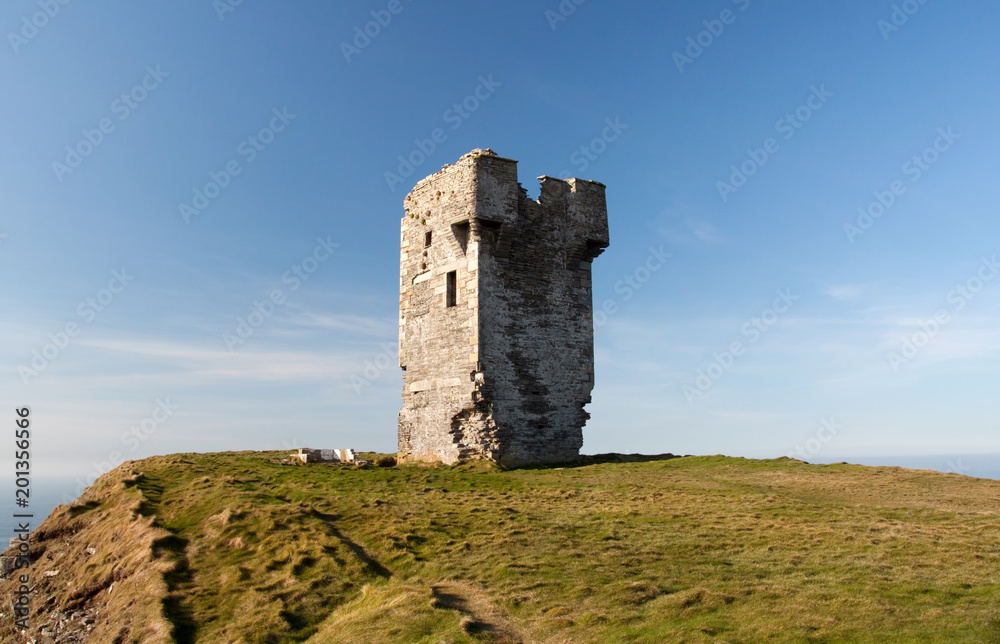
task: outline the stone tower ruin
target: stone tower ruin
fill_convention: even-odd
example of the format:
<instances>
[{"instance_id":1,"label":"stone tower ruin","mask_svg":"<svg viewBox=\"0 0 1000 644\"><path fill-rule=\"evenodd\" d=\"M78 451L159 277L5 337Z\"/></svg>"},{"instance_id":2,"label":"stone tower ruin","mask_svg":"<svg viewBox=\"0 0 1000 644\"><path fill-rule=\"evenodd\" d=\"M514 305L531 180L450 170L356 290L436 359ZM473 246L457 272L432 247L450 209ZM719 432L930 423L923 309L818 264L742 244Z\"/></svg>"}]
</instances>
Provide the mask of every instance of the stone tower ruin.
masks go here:
<instances>
[{"instance_id":1,"label":"stone tower ruin","mask_svg":"<svg viewBox=\"0 0 1000 644\"><path fill-rule=\"evenodd\" d=\"M403 403L398 422L398 456L404 460L455 462L460 459L487 459L508 466L572 461L578 457L594 380L591 262L609 245L605 186L598 182L542 176L539 201L531 200L518 182L516 161L479 148L418 183L405 199L401 233L399 359L404 372Z\"/></svg>"}]
</instances>

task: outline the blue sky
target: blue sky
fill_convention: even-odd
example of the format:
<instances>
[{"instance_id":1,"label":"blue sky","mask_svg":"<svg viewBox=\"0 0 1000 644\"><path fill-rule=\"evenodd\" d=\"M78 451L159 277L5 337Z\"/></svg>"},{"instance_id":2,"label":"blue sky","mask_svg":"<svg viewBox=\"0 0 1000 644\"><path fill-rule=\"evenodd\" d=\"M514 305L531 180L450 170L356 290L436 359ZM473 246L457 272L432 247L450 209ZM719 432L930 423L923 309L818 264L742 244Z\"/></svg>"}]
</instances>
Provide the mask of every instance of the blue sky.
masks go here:
<instances>
[{"instance_id":1,"label":"blue sky","mask_svg":"<svg viewBox=\"0 0 1000 644\"><path fill-rule=\"evenodd\" d=\"M0 106L0 307L0 397L6 410L30 404L35 422L33 465L40 476L85 478L124 459L174 452L314 446L394 451L401 382L396 360L399 224L404 196L416 181L479 146L519 160L522 185L537 197L537 175L571 175L606 183L612 245L594 264L595 307L611 311L596 328L597 382L583 451L722 453L752 457L863 457L998 453L1000 310L997 124L1000 8L995 3L786 1L449 3L420 0L325 3L211 2L107 4L15 0L0 7L0 78L6 91ZM252 335L234 344L242 320L254 323Z\"/></svg>"}]
</instances>

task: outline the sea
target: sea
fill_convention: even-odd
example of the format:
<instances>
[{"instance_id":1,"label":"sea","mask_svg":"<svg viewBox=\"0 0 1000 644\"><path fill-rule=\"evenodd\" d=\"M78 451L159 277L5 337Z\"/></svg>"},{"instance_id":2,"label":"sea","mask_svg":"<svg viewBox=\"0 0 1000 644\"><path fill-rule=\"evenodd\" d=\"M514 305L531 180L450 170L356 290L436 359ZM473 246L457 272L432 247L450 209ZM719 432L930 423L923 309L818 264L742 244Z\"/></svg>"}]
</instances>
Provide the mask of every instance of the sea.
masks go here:
<instances>
[{"instance_id":1,"label":"sea","mask_svg":"<svg viewBox=\"0 0 1000 644\"><path fill-rule=\"evenodd\" d=\"M825 464L843 462L872 466L893 466L911 469L923 469L963 475L977 478L996 479L1000 480L1000 454L955 454L951 455L903 456L871 457L873 456L817 458L806 458L810 463Z\"/></svg>"},{"instance_id":2,"label":"sea","mask_svg":"<svg viewBox=\"0 0 1000 644\"><path fill-rule=\"evenodd\" d=\"M77 479L60 479L35 477L31 482L29 506L23 509L16 506L15 483L10 479L0 486L0 549L6 546L8 539L15 536L15 531L21 523L27 522L32 532L46 518L57 505L70 502L77 496L80 483ZM924 469L973 477L1000 480L1000 454L954 454L950 455L898 456L874 457L870 456L817 458L810 459L810 463L825 464L843 462L873 466L894 466L912 469ZM31 517L15 517L14 514L31 514Z\"/></svg>"},{"instance_id":3,"label":"sea","mask_svg":"<svg viewBox=\"0 0 1000 644\"><path fill-rule=\"evenodd\" d=\"M77 491L80 485L76 479L60 479L44 478L35 476L30 481L28 505L25 509L17 505L16 486L13 480L4 481L0 488L0 550L5 549L10 538L16 535L15 530L21 525L27 522L29 529L33 532L57 505L70 502L78 496ZM23 517L15 517L14 514L31 515Z\"/></svg>"}]
</instances>

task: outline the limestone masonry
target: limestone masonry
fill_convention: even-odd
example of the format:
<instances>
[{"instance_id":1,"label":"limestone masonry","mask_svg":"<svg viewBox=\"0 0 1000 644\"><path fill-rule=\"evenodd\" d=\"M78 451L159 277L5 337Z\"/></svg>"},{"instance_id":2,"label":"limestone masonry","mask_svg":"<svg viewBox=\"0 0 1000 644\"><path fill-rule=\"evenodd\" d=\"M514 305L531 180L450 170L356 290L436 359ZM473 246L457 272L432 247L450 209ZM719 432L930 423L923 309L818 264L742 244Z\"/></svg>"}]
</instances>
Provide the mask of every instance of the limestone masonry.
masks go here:
<instances>
[{"instance_id":1,"label":"limestone masonry","mask_svg":"<svg viewBox=\"0 0 1000 644\"><path fill-rule=\"evenodd\" d=\"M476 150L419 183L405 199L401 233L400 290L400 365L404 370L403 406L399 414L399 459L452 462L461 459L488 459L510 466L571 461L578 457L594 380L591 263L609 245L605 185L596 182L542 177L539 201L531 200L518 182L516 161L497 156L492 150Z\"/></svg>"}]
</instances>

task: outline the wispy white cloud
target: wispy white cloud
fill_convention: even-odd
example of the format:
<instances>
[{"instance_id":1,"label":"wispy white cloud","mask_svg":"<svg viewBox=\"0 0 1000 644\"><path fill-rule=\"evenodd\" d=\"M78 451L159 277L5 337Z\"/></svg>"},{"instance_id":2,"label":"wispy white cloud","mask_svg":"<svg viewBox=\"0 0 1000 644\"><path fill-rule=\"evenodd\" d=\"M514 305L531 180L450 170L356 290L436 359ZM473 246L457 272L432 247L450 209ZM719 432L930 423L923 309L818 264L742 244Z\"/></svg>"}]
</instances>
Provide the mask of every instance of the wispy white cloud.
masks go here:
<instances>
[{"instance_id":1,"label":"wispy white cloud","mask_svg":"<svg viewBox=\"0 0 1000 644\"><path fill-rule=\"evenodd\" d=\"M670 243L680 245L705 244L716 244L722 241L717 228L710 222L690 216L685 216L679 225L663 226L658 230L664 239Z\"/></svg>"},{"instance_id":2,"label":"wispy white cloud","mask_svg":"<svg viewBox=\"0 0 1000 644\"><path fill-rule=\"evenodd\" d=\"M116 355L142 359L146 372L161 373L165 370L175 377L181 372L184 378L198 380L215 379L272 381L277 380L316 380L332 378L343 378L357 370L366 353L362 350L336 352L239 349L233 352L194 344L135 339L84 338L79 344L105 353L108 359L113 359ZM111 365L106 362L103 371L107 373Z\"/></svg>"},{"instance_id":3,"label":"wispy white cloud","mask_svg":"<svg viewBox=\"0 0 1000 644\"><path fill-rule=\"evenodd\" d=\"M379 318L347 314L324 314L309 312L300 312L286 319L287 324L303 327L346 331L363 335L393 337L398 333L398 323L395 318L391 319Z\"/></svg>"},{"instance_id":4,"label":"wispy white cloud","mask_svg":"<svg viewBox=\"0 0 1000 644\"><path fill-rule=\"evenodd\" d=\"M844 284L828 286L824 291L825 294L834 299L839 301L848 302L856 301L869 292L875 284L869 283L867 284Z\"/></svg>"}]
</instances>

